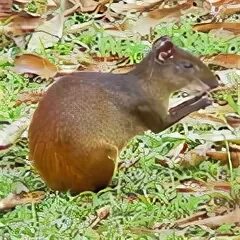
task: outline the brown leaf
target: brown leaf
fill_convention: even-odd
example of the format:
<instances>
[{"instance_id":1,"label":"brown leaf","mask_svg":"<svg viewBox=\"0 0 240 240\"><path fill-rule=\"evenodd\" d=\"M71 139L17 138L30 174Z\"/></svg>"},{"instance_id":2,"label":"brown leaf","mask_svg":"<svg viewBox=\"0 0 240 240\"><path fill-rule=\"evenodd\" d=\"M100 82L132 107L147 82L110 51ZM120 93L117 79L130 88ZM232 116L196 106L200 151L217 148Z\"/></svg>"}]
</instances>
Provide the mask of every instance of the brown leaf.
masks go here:
<instances>
[{"instance_id":1,"label":"brown leaf","mask_svg":"<svg viewBox=\"0 0 240 240\"><path fill-rule=\"evenodd\" d=\"M11 193L5 198L0 200L0 211L3 211L11 209L17 206L18 205L32 203L37 203L41 201L45 196L45 192L41 191L34 191L36 192L32 192L28 193L24 192L17 194Z\"/></svg>"},{"instance_id":2,"label":"brown leaf","mask_svg":"<svg viewBox=\"0 0 240 240\"><path fill-rule=\"evenodd\" d=\"M216 216L203 219L194 221L187 223L181 224L180 226L184 228L185 227L193 225L203 225L214 228L220 226L224 224L232 224L239 223L240 221L240 211L239 206L235 206L237 207L231 212L221 216Z\"/></svg>"},{"instance_id":3,"label":"brown leaf","mask_svg":"<svg viewBox=\"0 0 240 240\"><path fill-rule=\"evenodd\" d=\"M144 14L139 17L135 24L129 24L125 23L125 26L123 23L123 28L126 29L136 32L142 35L144 35L149 34L151 29L153 28L162 21L166 19L164 18L169 18L168 21L170 21L170 17L172 19L177 19L182 15L182 11L184 11L191 8L192 6L193 0L188 0L188 1L182 4L178 4L177 6L168 8L164 8L156 9Z\"/></svg>"},{"instance_id":4,"label":"brown leaf","mask_svg":"<svg viewBox=\"0 0 240 240\"><path fill-rule=\"evenodd\" d=\"M202 193L210 191L222 191L230 193L231 189L231 185L229 182L221 181L212 181L206 182L194 179L188 179L180 182L182 183L176 187L176 190L179 192L191 192Z\"/></svg>"},{"instance_id":5,"label":"brown leaf","mask_svg":"<svg viewBox=\"0 0 240 240\"><path fill-rule=\"evenodd\" d=\"M206 192L207 190L207 188L204 182L193 179L188 179L180 182L182 183L180 184L176 187L176 190L179 192L184 192L182 193L187 192L187 193L190 192L195 192L199 193L199 192L203 193L201 192Z\"/></svg>"},{"instance_id":6,"label":"brown leaf","mask_svg":"<svg viewBox=\"0 0 240 240\"><path fill-rule=\"evenodd\" d=\"M85 13L86 12L92 12L96 10L99 6L102 6L109 2L110 1L103 1L97 2L93 0L70 0L70 1L73 5L72 7L67 9L64 13L64 16L66 16L70 15L76 11Z\"/></svg>"},{"instance_id":7,"label":"brown leaf","mask_svg":"<svg viewBox=\"0 0 240 240\"><path fill-rule=\"evenodd\" d=\"M237 0L206 0L209 2L214 6L217 7L227 4L232 3L236 3L239 1Z\"/></svg>"},{"instance_id":8,"label":"brown leaf","mask_svg":"<svg viewBox=\"0 0 240 240\"><path fill-rule=\"evenodd\" d=\"M99 3L93 0L80 0L81 6L81 11L79 12L93 12L98 7Z\"/></svg>"},{"instance_id":9,"label":"brown leaf","mask_svg":"<svg viewBox=\"0 0 240 240\"><path fill-rule=\"evenodd\" d=\"M227 17L236 13L239 13L240 9L239 11L240 7L240 4L235 4L237 5L224 5L219 8L218 14L222 19Z\"/></svg>"},{"instance_id":10,"label":"brown leaf","mask_svg":"<svg viewBox=\"0 0 240 240\"><path fill-rule=\"evenodd\" d=\"M181 11L184 10L191 8L193 5L193 0L188 0L187 2L180 4L179 3L176 7L166 8L157 9L149 12L148 15L150 18L157 19L161 19L167 16L169 16L180 17L182 13Z\"/></svg>"},{"instance_id":11,"label":"brown leaf","mask_svg":"<svg viewBox=\"0 0 240 240\"><path fill-rule=\"evenodd\" d=\"M15 104L15 106L18 106L22 104L22 103L31 104L35 104L39 102L44 95L44 92L25 92L20 95L20 96L17 100Z\"/></svg>"},{"instance_id":12,"label":"brown leaf","mask_svg":"<svg viewBox=\"0 0 240 240\"><path fill-rule=\"evenodd\" d=\"M26 16L22 16L17 14L13 15L9 16L11 17L7 17L8 24L3 26L3 32L7 35L11 37L21 36L34 31L43 21L43 18L39 17ZM0 20L2 20L6 19L6 17L2 17Z\"/></svg>"},{"instance_id":13,"label":"brown leaf","mask_svg":"<svg viewBox=\"0 0 240 240\"><path fill-rule=\"evenodd\" d=\"M223 164L227 164L229 160L229 158L228 160L229 154L225 151L215 151L211 150L206 152L207 156L215 160L217 160L221 162ZM230 154L230 158L233 167L239 167L240 163L240 146L238 145L231 145L230 147L229 145Z\"/></svg>"},{"instance_id":14,"label":"brown leaf","mask_svg":"<svg viewBox=\"0 0 240 240\"><path fill-rule=\"evenodd\" d=\"M207 143L200 145L191 150L182 156L180 158L180 162L179 162L182 166L186 167L195 166L206 160L207 160L207 154L206 156L207 151L211 148L212 144L210 143Z\"/></svg>"},{"instance_id":15,"label":"brown leaf","mask_svg":"<svg viewBox=\"0 0 240 240\"><path fill-rule=\"evenodd\" d=\"M198 24L193 27L194 30L204 32L208 32L213 29L222 29L220 28L236 33L234 34L239 34L240 32L240 23L231 23L225 22L221 23L220 22L216 23L208 23Z\"/></svg>"},{"instance_id":16,"label":"brown leaf","mask_svg":"<svg viewBox=\"0 0 240 240\"><path fill-rule=\"evenodd\" d=\"M226 68L235 68L240 69L240 55L234 54L218 54L218 55L211 57L208 59L207 60L208 63L225 67ZM240 28L240 25L239 26Z\"/></svg>"},{"instance_id":17,"label":"brown leaf","mask_svg":"<svg viewBox=\"0 0 240 240\"><path fill-rule=\"evenodd\" d=\"M205 182L205 184L208 190L218 190L228 192L232 191L231 190L231 184L229 182L223 181L208 181L210 182Z\"/></svg>"},{"instance_id":18,"label":"brown leaf","mask_svg":"<svg viewBox=\"0 0 240 240\"><path fill-rule=\"evenodd\" d=\"M226 115L226 120L229 125L234 128L240 128L240 116L238 115L228 115L227 117Z\"/></svg>"},{"instance_id":19,"label":"brown leaf","mask_svg":"<svg viewBox=\"0 0 240 240\"><path fill-rule=\"evenodd\" d=\"M55 76L57 72L57 66L52 63L48 60L41 57L37 55L31 54L24 54L19 56L15 59L14 66L14 70L19 73L32 73L40 76L43 78L49 79L50 78Z\"/></svg>"},{"instance_id":20,"label":"brown leaf","mask_svg":"<svg viewBox=\"0 0 240 240\"><path fill-rule=\"evenodd\" d=\"M2 12L0 10L0 21L2 21L2 20L12 16L12 13L8 13Z\"/></svg>"},{"instance_id":21,"label":"brown leaf","mask_svg":"<svg viewBox=\"0 0 240 240\"><path fill-rule=\"evenodd\" d=\"M8 13L13 11L11 9L12 5L12 0L1 0L0 8L0 12Z\"/></svg>"}]
</instances>

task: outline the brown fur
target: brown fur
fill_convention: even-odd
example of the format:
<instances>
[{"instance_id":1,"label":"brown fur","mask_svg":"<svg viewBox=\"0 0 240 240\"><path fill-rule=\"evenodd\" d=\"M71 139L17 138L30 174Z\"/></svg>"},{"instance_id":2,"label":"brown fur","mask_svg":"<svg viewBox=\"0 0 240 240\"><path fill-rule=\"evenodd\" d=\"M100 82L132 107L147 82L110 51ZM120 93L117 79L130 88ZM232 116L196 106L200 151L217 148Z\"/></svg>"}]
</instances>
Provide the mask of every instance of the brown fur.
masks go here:
<instances>
[{"instance_id":1,"label":"brown fur","mask_svg":"<svg viewBox=\"0 0 240 240\"><path fill-rule=\"evenodd\" d=\"M86 190L97 190L107 186L112 177L119 150L134 136L148 129L159 132L191 112L207 105L206 100L201 100L197 104L186 107L176 115L172 116L168 115L168 101L171 93L190 84L198 86L206 86L206 76L209 77L210 87L218 85L212 73L201 61L184 51L173 46L174 58L166 58L163 63L158 61L159 51L163 51L161 43L167 40L159 39L154 45L152 50L144 60L132 71L126 74L96 73L79 72L63 77L50 87L34 114L29 131L29 137L30 157L41 176L52 189L63 191L70 190L74 192L80 192ZM194 68L182 68L182 61L194 63Z\"/></svg>"}]
</instances>

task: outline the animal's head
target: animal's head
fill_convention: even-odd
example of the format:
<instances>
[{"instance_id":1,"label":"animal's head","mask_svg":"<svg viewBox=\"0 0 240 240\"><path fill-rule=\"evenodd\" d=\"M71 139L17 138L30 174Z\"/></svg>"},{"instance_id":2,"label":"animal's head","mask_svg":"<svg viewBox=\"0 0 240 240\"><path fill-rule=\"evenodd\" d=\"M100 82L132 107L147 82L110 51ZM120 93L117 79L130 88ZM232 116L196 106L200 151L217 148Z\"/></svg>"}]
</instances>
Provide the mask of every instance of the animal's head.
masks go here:
<instances>
[{"instance_id":1,"label":"animal's head","mask_svg":"<svg viewBox=\"0 0 240 240\"><path fill-rule=\"evenodd\" d=\"M194 56L188 52L174 45L169 37L164 36L159 38L153 43L152 50L146 58L150 59L151 65L148 66L150 71L153 70L152 75L153 78L164 83L169 89L171 91L175 91L184 88L191 90L191 92L204 92L210 89L217 87L218 83L214 75L208 67L198 58Z\"/></svg>"}]
</instances>

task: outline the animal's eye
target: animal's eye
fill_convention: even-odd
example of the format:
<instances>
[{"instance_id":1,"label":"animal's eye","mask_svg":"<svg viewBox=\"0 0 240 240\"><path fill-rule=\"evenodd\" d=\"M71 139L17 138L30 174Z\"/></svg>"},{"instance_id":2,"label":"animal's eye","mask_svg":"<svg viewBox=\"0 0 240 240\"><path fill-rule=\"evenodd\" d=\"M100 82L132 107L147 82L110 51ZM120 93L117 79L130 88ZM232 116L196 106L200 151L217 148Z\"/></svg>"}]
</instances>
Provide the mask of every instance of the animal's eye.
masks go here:
<instances>
[{"instance_id":1,"label":"animal's eye","mask_svg":"<svg viewBox=\"0 0 240 240\"><path fill-rule=\"evenodd\" d=\"M193 64L189 62L184 62L183 65L184 68L193 68Z\"/></svg>"}]
</instances>

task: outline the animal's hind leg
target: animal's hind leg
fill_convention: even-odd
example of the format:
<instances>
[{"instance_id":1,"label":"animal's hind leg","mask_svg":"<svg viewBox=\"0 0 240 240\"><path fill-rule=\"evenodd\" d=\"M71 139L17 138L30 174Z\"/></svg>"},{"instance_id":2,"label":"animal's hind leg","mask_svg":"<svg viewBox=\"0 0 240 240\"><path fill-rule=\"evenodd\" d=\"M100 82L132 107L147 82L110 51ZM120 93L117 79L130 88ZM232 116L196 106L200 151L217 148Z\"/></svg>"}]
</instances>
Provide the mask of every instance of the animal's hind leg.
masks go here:
<instances>
[{"instance_id":1,"label":"animal's hind leg","mask_svg":"<svg viewBox=\"0 0 240 240\"><path fill-rule=\"evenodd\" d=\"M89 161L90 160L93 164L90 165L95 169L90 170L93 174L92 178L93 180L92 184L96 187L96 191L97 190L101 189L107 186L111 180L115 172L117 167L118 151L117 147L113 145L107 144L103 144L100 149L95 149L91 152Z\"/></svg>"}]
</instances>

